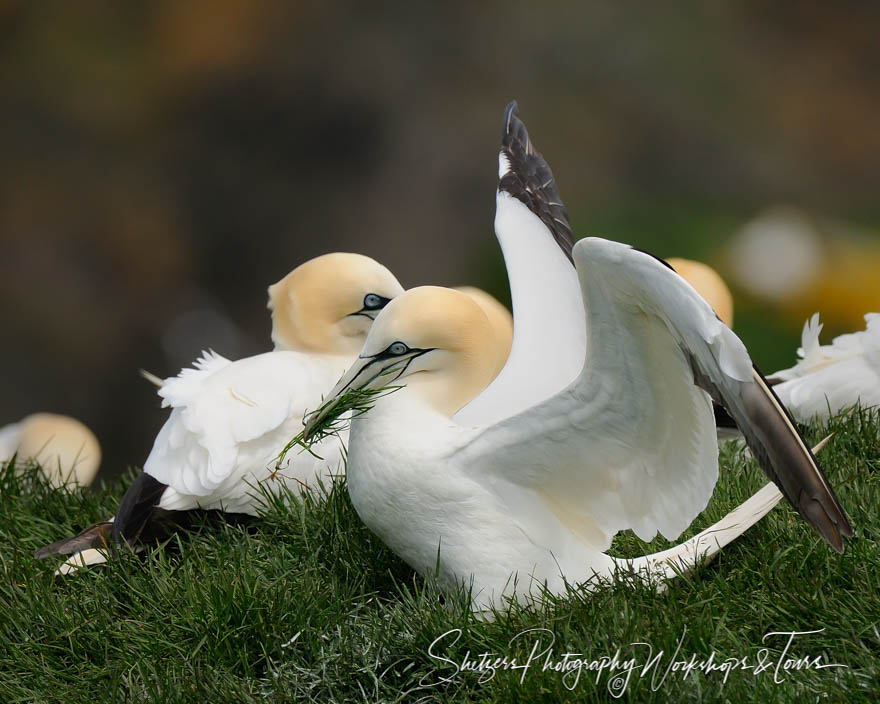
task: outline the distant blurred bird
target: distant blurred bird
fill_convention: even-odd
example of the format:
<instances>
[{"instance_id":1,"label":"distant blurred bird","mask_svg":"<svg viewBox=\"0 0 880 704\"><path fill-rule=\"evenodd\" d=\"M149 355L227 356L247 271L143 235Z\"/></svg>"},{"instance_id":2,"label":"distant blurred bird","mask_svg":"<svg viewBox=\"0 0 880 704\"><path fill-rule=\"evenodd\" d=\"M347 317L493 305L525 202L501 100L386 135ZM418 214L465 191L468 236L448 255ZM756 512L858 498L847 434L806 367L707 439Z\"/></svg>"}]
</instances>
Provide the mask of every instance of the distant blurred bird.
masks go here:
<instances>
[{"instance_id":1,"label":"distant blurred bird","mask_svg":"<svg viewBox=\"0 0 880 704\"><path fill-rule=\"evenodd\" d=\"M26 417L19 422L0 428L0 462L8 461L15 454L19 460L31 459L37 462L49 482L55 486L88 486L94 480L101 462L101 450L97 439L90 429L77 419L68 416L48 413L37 413Z\"/></svg>"},{"instance_id":2,"label":"distant blurred bird","mask_svg":"<svg viewBox=\"0 0 880 704\"><path fill-rule=\"evenodd\" d=\"M828 345L819 345L819 335L823 326L819 321L819 313L815 313L803 326L801 346L797 351L800 361L792 367L775 373L767 380L775 384L774 390L798 421L807 421L816 416L824 418L857 403L867 406L880 406L880 313L865 314L866 327L864 331L838 336Z\"/></svg>"},{"instance_id":3,"label":"distant blurred bird","mask_svg":"<svg viewBox=\"0 0 880 704\"><path fill-rule=\"evenodd\" d=\"M113 542L137 545L154 539L160 532L162 520L192 509L211 509L255 515L259 504L257 485L285 484L296 492L343 470L341 438L330 438L313 454L304 453L280 468L275 461L282 446L301 429L304 413L320 405L322 392L330 388L355 358L378 311L403 290L392 273L372 259L358 254L332 253L307 261L268 289L275 350L233 362L209 351L175 378L164 380L158 393L172 413L157 436L143 469L121 500L115 519L97 524L75 537L59 541L37 551L36 557L92 551L70 559L65 567L103 561L103 556L94 550Z\"/></svg>"},{"instance_id":4,"label":"distant blurred bird","mask_svg":"<svg viewBox=\"0 0 880 704\"><path fill-rule=\"evenodd\" d=\"M775 206L765 210L743 227L731 240L727 246L726 262L735 283L756 298L773 303L780 311L799 321L815 310L821 310L824 320L833 322L835 326L852 329L860 325L863 311L876 311L880 302L880 238L876 232L852 225L814 216L803 210L788 206Z\"/></svg>"},{"instance_id":5,"label":"distant blurred bird","mask_svg":"<svg viewBox=\"0 0 880 704\"><path fill-rule=\"evenodd\" d=\"M711 267L701 262L679 258L667 258L667 263L695 289L728 327L733 328L733 300L731 292L721 276Z\"/></svg>"}]
</instances>

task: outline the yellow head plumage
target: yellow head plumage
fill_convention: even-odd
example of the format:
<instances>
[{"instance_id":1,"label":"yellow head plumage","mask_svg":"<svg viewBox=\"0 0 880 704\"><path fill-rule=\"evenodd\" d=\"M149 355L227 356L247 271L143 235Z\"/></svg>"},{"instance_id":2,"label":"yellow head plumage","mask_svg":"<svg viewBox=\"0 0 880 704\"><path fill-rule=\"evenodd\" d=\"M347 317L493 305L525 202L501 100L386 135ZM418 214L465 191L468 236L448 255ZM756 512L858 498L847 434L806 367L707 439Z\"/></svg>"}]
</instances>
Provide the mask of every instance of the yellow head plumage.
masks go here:
<instances>
[{"instance_id":1,"label":"yellow head plumage","mask_svg":"<svg viewBox=\"0 0 880 704\"><path fill-rule=\"evenodd\" d=\"M55 486L88 486L96 476L101 460L101 450L97 439L90 429L79 421L69 416L47 413L37 413L26 417L19 424L17 454L19 458L35 460L39 463L47 479Z\"/></svg>"},{"instance_id":2,"label":"yellow head plumage","mask_svg":"<svg viewBox=\"0 0 880 704\"><path fill-rule=\"evenodd\" d=\"M272 339L277 349L284 349L315 353L338 354L357 354L373 319L385 302L402 293L403 289L388 269L369 257L350 253L331 253L306 261L268 289L269 299L268 307L272 312ZM382 298L382 305L378 308L367 306L367 296Z\"/></svg>"},{"instance_id":3,"label":"yellow head plumage","mask_svg":"<svg viewBox=\"0 0 880 704\"><path fill-rule=\"evenodd\" d=\"M362 365L369 364L370 357L383 360L378 364L393 364L393 358L381 357L397 343L403 343L411 352L401 354L399 368L404 371L394 379L423 395L426 401L444 414L451 416L487 386L496 374L498 357L493 327L483 310L468 295L452 289L432 286L424 286L408 290L393 300L377 319L366 339L359 361Z\"/></svg>"}]
</instances>

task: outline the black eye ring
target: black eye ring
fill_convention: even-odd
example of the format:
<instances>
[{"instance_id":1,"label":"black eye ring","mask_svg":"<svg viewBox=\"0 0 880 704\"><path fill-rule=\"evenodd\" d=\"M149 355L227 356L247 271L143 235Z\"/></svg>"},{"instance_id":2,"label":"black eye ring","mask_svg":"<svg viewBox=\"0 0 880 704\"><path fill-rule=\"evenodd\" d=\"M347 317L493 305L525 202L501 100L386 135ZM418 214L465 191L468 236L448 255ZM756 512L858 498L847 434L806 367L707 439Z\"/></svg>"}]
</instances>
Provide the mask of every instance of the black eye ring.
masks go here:
<instances>
[{"instance_id":1,"label":"black eye ring","mask_svg":"<svg viewBox=\"0 0 880 704\"><path fill-rule=\"evenodd\" d=\"M384 304L383 297L376 294L370 293L365 296L363 300L363 307L367 310L376 310L382 308Z\"/></svg>"},{"instance_id":2,"label":"black eye ring","mask_svg":"<svg viewBox=\"0 0 880 704\"><path fill-rule=\"evenodd\" d=\"M388 348L388 353L394 356L400 356L405 354L411 350L405 343L398 341L391 344Z\"/></svg>"}]
</instances>

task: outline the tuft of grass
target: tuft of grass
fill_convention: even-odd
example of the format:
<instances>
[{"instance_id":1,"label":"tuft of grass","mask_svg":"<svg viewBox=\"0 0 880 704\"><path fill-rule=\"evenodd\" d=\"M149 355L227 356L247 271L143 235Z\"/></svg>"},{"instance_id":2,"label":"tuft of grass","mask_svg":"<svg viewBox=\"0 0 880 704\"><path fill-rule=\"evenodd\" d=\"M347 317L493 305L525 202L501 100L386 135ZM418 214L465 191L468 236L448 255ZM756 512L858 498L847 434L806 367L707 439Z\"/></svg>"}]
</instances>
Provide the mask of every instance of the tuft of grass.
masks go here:
<instances>
[{"instance_id":1,"label":"tuft of grass","mask_svg":"<svg viewBox=\"0 0 880 704\"><path fill-rule=\"evenodd\" d=\"M707 566L671 582L662 595L643 586L618 584L593 594L572 587L565 596L547 596L543 612L512 604L487 623L470 614L467 590L441 595L431 581L418 577L359 522L341 479L304 496L268 497L263 518L246 526L203 519L146 557L121 551L106 565L63 578L52 576L58 561L32 559L35 549L112 515L131 476L92 492L51 489L33 465L0 467L0 702L230 701L365 702L439 701L486 702L611 701L614 678L582 670L579 678L543 668L543 656L523 668L455 672L466 656L479 663L482 652L516 658L520 666L551 643L556 663L566 652L640 658L663 651L654 676L634 671L622 695L628 701L876 702L880 693L880 427L877 414L858 410L806 430L810 442L836 433L819 457L857 533L839 557L784 503ZM737 445L722 449L720 479L713 500L686 535L705 527L752 494L766 480L751 458ZM846 665L842 668L729 672L665 672L672 659L743 658L778 663L785 640L768 632L821 630L796 637L786 656ZM628 532L614 539L615 555L638 555L668 546L662 539L647 545Z\"/></svg>"},{"instance_id":2,"label":"tuft of grass","mask_svg":"<svg viewBox=\"0 0 880 704\"><path fill-rule=\"evenodd\" d=\"M306 417L306 423L309 417L319 415L331 407L332 411L321 416L317 422L306 427L290 440L282 449L276 459L275 470L279 469L287 454L295 447L317 456L311 448L315 444L331 436L337 436L349 428L352 419L362 415L372 408L378 398L397 391L402 386L387 386L376 389L349 388L335 398L328 401Z\"/></svg>"}]
</instances>

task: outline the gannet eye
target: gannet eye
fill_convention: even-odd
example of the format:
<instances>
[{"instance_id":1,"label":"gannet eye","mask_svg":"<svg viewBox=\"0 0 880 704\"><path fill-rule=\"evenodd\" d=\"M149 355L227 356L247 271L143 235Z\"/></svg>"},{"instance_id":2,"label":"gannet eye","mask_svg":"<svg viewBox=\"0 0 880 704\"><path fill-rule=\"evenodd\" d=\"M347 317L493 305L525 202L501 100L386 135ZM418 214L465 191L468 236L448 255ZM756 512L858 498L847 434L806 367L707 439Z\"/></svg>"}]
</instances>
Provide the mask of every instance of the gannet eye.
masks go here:
<instances>
[{"instance_id":1,"label":"gannet eye","mask_svg":"<svg viewBox=\"0 0 880 704\"><path fill-rule=\"evenodd\" d=\"M411 349L405 344L400 341L393 343L388 347L388 351L390 355L399 356L405 354Z\"/></svg>"},{"instance_id":2,"label":"gannet eye","mask_svg":"<svg viewBox=\"0 0 880 704\"><path fill-rule=\"evenodd\" d=\"M381 308L383 305L383 301L382 297L372 293L368 294L364 297L363 305L365 309L370 310L375 310Z\"/></svg>"}]
</instances>

